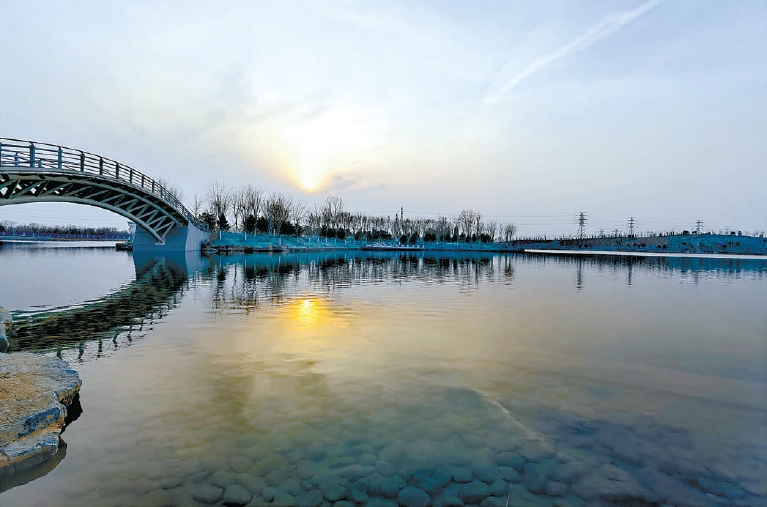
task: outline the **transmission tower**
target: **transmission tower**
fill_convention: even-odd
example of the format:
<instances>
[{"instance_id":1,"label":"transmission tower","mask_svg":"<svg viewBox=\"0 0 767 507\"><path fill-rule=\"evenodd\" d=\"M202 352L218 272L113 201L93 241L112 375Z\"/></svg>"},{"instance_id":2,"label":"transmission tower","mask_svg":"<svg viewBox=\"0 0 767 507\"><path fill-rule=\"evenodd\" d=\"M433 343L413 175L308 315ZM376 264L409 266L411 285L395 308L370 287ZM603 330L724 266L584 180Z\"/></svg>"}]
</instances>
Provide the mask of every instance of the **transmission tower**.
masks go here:
<instances>
[{"instance_id":1,"label":"transmission tower","mask_svg":"<svg viewBox=\"0 0 767 507\"><path fill-rule=\"evenodd\" d=\"M696 234L701 234L702 227L703 223L701 220L696 220L695 223L695 228Z\"/></svg>"},{"instance_id":2,"label":"transmission tower","mask_svg":"<svg viewBox=\"0 0 767 507\"><path fill-rule=\"evenodd\" d=\"M585 237L585 227L588 221L587 214L586 212L579 212L578 217L578 226L579 224L578 233L578 239L583 240Z\"/></svg>"},{"instance_id":3,"label":"transmission tower","mask_svg":"<svg viewBox=\"0 0 767 507\"><path fill-rule=\"evenodd\" d=\"M634 233L635 219L634 217L629 217L628 220L629 233L629 237L634 237Z\"/></svg>"}]
</instances>

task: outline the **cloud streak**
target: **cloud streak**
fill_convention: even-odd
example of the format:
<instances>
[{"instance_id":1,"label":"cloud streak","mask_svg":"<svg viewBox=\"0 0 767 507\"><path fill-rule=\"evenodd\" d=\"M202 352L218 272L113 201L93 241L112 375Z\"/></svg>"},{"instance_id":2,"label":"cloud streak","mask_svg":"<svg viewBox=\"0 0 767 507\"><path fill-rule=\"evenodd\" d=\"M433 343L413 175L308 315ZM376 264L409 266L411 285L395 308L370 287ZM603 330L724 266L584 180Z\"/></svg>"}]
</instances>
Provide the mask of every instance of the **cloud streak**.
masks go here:
<instances>
[{"instance_id":1,"label":"cloud streak","mask_svg":"<svg viewBox=\"0 0 767 507\"><path fill-rule=\"evenodd\" d=\"M524 80L549 65L559 60L576 54L586 49L612 34L633 21L643 16L666 0L650 0L633 10L609 15L596 25L589 28L583 34L573 41L551 53L537 59L530 63L525 70L509 80L503 80L498 76L490 87L490 91L483 100L483 104L487 105L497 102L512 89Z\"/></svg>"}]
</instances>

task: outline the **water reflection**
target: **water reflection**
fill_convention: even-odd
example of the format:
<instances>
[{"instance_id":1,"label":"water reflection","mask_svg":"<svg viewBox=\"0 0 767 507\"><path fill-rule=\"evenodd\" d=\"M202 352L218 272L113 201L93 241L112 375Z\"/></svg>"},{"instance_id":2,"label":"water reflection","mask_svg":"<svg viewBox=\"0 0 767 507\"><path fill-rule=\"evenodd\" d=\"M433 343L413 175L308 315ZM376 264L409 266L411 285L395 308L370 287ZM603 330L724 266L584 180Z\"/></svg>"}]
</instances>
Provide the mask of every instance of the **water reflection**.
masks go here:
<instances>
[{"instance_id":1,"label":"water reflection","mask_svg":"<svg viewBox=\"0 0 767 507\"><path fill-rule=\"evenodd\" d=\"M48 351L55 350L61 358L63 353L69 359L83 360L88 357L102 357L107 351L128 345L151 329L153 324L176 306L186 286L188 270L184 257L134 257L136 273L135 281L115 292L98 299L67 307L32 311L14 312L14 328L9 340L11 351L31 350L36 351Z\"/></svg>"},{"instance_id":2,"label":"water reflection","mask_svg":"<svg viewBox=\"0 0 767 507\"><path fill-rule=\"evenodd\" d=\"M767 473L765 323L764 261L594 257L451 255L337 252L317 254L218 256L202 260L170 289L179 304L143 345L81 366L86 413L67 433L68 457L53 474L5 494L6 505L25 505L46 497L69 505L220 504L233 488L252 505L320 504L337 500L390 506L406 486L418 487L434 505L556 505L674 505L758 504L767 495L762 478Z\"/></svg>"},{"instance_id":3,"label":"water reflection","mask_svg":"<svg viewBox=\"0 0 767 507\"><path fill-rule=\"evenodd\" d=\"M330 299L337 298L344 289L362 285L388 283L402 285L415 282L440 284L447 283L460 285L462 291L476 290L483 281L510 283L514 280L516 259L508 256L491 257L486 255L445 255L437 256L391 253L326 252L314 254L293 254L279 255L265 254L216 256L212 260L215 267L202 275L210 281L214 280L215 290L212 305L217 311L236 308L255 309L265 302L278 304L299 296L308 289L302 285L304 280L308 283L312 294Z\"/></svg>"},{"instance_id":4,"label":"water reflection","mask_svg":"<svg viewBox=\"0 0 767 507\"><path fill-rule=\"evenodd\" d=\"M704 279L720 279L748 277L753 280L762 280L767 272L767 258L725 257L667 257L656 255L621 255L599 254L569 254L527 253L516 256L531 263L544 265L552 264L571 266L575 268L576 289L580 291L584 286L584 267L588 267L600 272L610 269L615 273L625 271L627 285L631 285L635 268L643 273L658 273L683 279L697 284Z\"/></svg>"}]
</instances>

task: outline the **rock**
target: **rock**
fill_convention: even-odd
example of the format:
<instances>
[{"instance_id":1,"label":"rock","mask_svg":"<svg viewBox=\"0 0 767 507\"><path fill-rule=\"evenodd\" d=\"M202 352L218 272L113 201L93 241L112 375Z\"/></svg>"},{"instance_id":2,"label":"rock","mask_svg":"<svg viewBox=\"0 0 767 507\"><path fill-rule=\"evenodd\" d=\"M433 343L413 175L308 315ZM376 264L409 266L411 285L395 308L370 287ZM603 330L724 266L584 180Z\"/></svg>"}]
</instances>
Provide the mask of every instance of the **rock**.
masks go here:
<instances>
[{"instance_id":1,"label":"rock","mask_svg":"<svg viewBox=\"0 0 767 507\"><path fill-rule=\"evenodd\" d=\"M268 473L264 479L271 486L276 486L280 484L289 478L289 474L287 470L283 469L276 469Z\"/></svg>"},{"instance_id":2,"label":"rock","mask_svg":"<svg viewBox=\"0 0 767 507\"><path fill-rule=\"evenodd\" d=\"M490 487L485 483L481 481L475 480L463 486L460 491L459 496L462 500L468 503L478 503L490 495Z\"/></svg>"},{"instance_id":3,"label":"rock","mask_svg":"<svg viewBox=\"0 0 767 507\"><path fill-rule=\"evenodd\" d=\"M252 465L251 459L244 456L234 456L229 459L230 466L233 471L238 472L245 472L249 471Z\"/></svg>"},{"instance_id":4,"label":"rock","mask_svg":"<svg viewBox=\"0 0 767 507\"><path fill-rule=\"evenodd\" d=\"M496 457L496 464L500 466L504 466L513 468L518 471L522 471L525 463L525 459L520 455L516 453L512 452L500 452Z\"/></svg>"},{"instance_id":5,"label":"rock","mask_svg":"<svg viewBox=\"0 0 767 507\"><path fill-rule=\"evenodd\" d=\"M384 479L381 483L380 489L383 496L390 498L395 498L401 489L405 488L407 484L403 478L398 475L388 478Z\"/></svg>"},{"instance_id":6,"label":"rock","mask_svg":"<svg viewBox=\"0 0 767 507\"><path fill-rule=\"evenodd\" d=\"M608 479L612 481L630 481L630 475L624 470L612 465L603 465L600 469L601 473Z\"/></svg>"},{"instance_id":7,"label":"rock","mask_svg":"<svg viewBox=\"0 0 767 507\"><path fill-rule=\"evenodd\" d=\"M451 467L452 480L457 483L466 483L471 482L474 478L472 473L470 469L466 467Z\"/></svg>"},{"instance_id":8,"label":"rock","mask_svg":"<svg viewBox=\"0 0 767 507\"><path fill-rule=\"evenodd\" d=\"M408 486L401 490L397 495L397 501L400 506L407 507L426 507L430 502L430 497L428 493L414 486Z\"/></svg>"},{"instance_id":9,"label":"rock","mask_svg":"<svg viewBox=\"0 0 767 507\"><path fill-rule=\"evenodd\" d=\"M236 474L232 472L224 471L216 472L210 477L209 482L216 487L225 488L236 481Z\"/></svg>"},{"instance_id":10,"label":"rock","mask_svg":"<svg viewBox=\"0 0 767 507\"><path fill-rule=\"evenodd\" d=\"M397 507L397 503L389 499L377 498L372 498L367 502L366 507Z\"/></svg>"},{"instance_id":11,"label":"rock","mask_svg":"<svg viewBox=\"0 0 767 507\"><path fill-rule=\"evenodd\" d=\"M307 492L299 496L297 500L298 507L318 507L323 503L324 497L321 491L315 489Z\"/></svg>"},{"instance_id":12,"label":"rock","mask_svg":"<svg viewBox=\"0 0 767 507\"><path fill-rule=\"evenodd\" d=\"M353 464L348 466L341 470L341 475L351 480L356 480L366 476L376 470L374 466L364 466L357 464Z\"/></svg>"},{"instance_id":13,"label":"rock","mask_svg":"<svg viewBox=\"0 0 767 507\"><path fill-rule=\"evenodd\" d=\"M0 477L36 466L55 455L58 450L60 433L65 424L68 406L75 402L81 383L77 372L69 368L69 364L60 359L28 353L0 354L0 397L3 401L0 407ZM5 329L4 320L0 325L0 329Z\"/></svg>"},{"instance_id":14,"label":"rock","mask_svg":"<svg viewBox=\"0 0 767 507\"><path fill-rule=\"evenodd\" d=\"M276 507L292 507L296 504L296 499L292 496L286 493L279 492L272 501L272 505Z\"/></svg>"},{"instance_id":15,"label":"rock","mask_svg":"<svg viewBox=\"0 0 767 507\"><path fill-rule=\"evenodd\" d=\"M224 489L208 484L197 484L193 490L193 498L201 503L212 504L218 502L222 497Z\"/></svg>"},{"instance_id":16,"label":"rock","mask_svg":"<svg viewBox=\"0 0 767 507\"><path fill-rule=\"evenodd\" d=\"M279 485L279 489L284 492L286 492L293 496L297 496L301 494L302 490L301 486L296 480L292 478L288 478Z\"/></svg>"},{"instance_id":17,"label":"rock","mask_svg":"<svg viewBox=\"0 0 767 507\"><path fill-rule=\"evenodd\" d=\"M385 477L391 477L397 474L398 470L396 466L386 461L381 460L381 461L376 462L375 467L380 474Z\"/></svg>"},{"instance_id":18,"label":"rock","mask_svg":"<svg viewBox=\"0 0 767 507\"><path fill-rule=\"evenodd\" d=\"M264 476L272 471L284 468L287 463L281 456L272 454L264 458L253 467L253 473L259 476Z\"/></svg>"},{"instance_id":19,"label":"rock","mask_svg":"<svg viewBox=\"0 0 767 507\"><path fill-rule=\"evenodd\" d=\"M319 485L319 489L321 490L323 494L325 499L331 502L336 502L343 499L347 498L348 493L347 489L340 484L336 482L327 482Z\"/></svg>"},{"instance_id":20,"label":"rock","mask_svg":"<svg viewBox=\"0 0 767 507\"><path fill-rule=\"evenodd\" d=\"M600 474L593 474L582 477L571 486L572 492L577 496L588 502L594 503L599 498L605 501L615 503L630 503L639 500L649 503L656 501L658 497L654 493L641 487L634 479L629 476L624 478L628 480L612 480L607 477ZM615 472L611 469L607 469L608 473ZM616 473L614 476L624 477Z\"/></svg>"},{"instance_id":21,"label":"rock","mask_svg":"<svg viewBox=\"0 0 767 507\"><path fill-rule=\"evenodd\" d=\"M263 489L261 493L264 499L268 502L272 502L280 492L278 488L270 486Z\"/></svg>"},{"instance_id":22,"label":"rock","mask_svg":"<svg viewBox=\"0 0 767 507\"><path fill-rule=\"evenodd\" d=\"M501 474L498 469L499 468L489 465L484 465L473 468L473 473L476 477L486 483L490 484L501 478Z\"/></svg>"},{"instance_id":23,"label":"rock","mask_svg":"<svg viewBox=\"0 0 767 507\"><path fill-rule=\"evenodd\" d=\"M486 498L480 503L480 507L506 507L506 499L498 497L491 496Z\"/></svg>"},{"instance_id":24,"label":"rock","mask_svg":"<svg viewBox=\"0 0 767 507\"><path fill-rule=\"evenodd\" d=\"M436 474L436 477L430 476L424 473L416 473L412 479L412 485L424 491L428 494L433 496L440 492L451 480L452 476L439 473Z\"/></svg>"},{"instance_id":25,"label":"rock","mask_svg":"<svg viewBox=\"0 0 767 507\"><path fill-rule=\"evenodd\" d=\"M349 493L350 499L356 504L365 504L370 496L366 492L358 489L351 489Z\"/></svg>"},{"instance_id":26,"label":"rock","mask_svg":"<svg viewBox=\"0 0 767 507\"><path fill-rule=\"evenodd\" d=\"M370 489L371 485L371 481L370 478L362 478L352 483L351 488L353 490L362 491L367 493Z\"/></svg>"},{"instance_id":27,"label":"rock","mask_svg":"<svg viewBox=\"0 0 767 507\"><path fill-rule=\"evenodd\" d=\"M544 490L546 478L546 474L539 465L532 463L526 463L524 467L524 474L523 483L529 492L538 493L542 493Z\"/></svg>"},{"instance_id":28,"label":"rock","mask_svg":"<svg viewBox=\"0 0 767 507\"><path fill-rule=\"evenodd\" d=\"M587 471L587 467L581 463L569 462L559 466L553 469L551 475L552 479L560 482L569 483L584 475Z\"/></svg>"},{"instance_id":29,"label":"rock","mask_svg":"<svg viewBox=\"0 0 767 507\"><path fill-rule=\"evenodd\" d=\"M548 496L556 496L554 497L564 496L567 488L567 484L560 482L551 480L546 483L545 491Z\"/></svg>"},{"instance_id":30,"label":"rock","mask_svg":"<svg viewBox=\"0 0 767 507\"><path fill-rule=\"evenodd\" d=\"M10 334L11 329L12 325L12 318L9 312L5 308L0 307L0 353L4 353L8 351L9 345L7 338L7 335Z\"/></svg>"},{"instance_id":31,"label":"rock","mask_svg":"<svg viewBox=\"0 0 767 507\"><path fill-rule=\"evenodd\" d=\"M502 479L508 482L518 483L522 481L522 478L518 472L514 469L510 467L498 467L498 471Z\"/></svg>"},{"instance_id":32,"label":"rock","mask_svg":"<svg viewBox=\"0 0 767 507\"><path fill-rule=\"evenodd\" d=\"M543 460L554 456L554 452L544 449L539 446L534 444L531 442L526 442L520 449L520 453L522 457L524 457L526 461L530 462L539 463Z\"/></svg>"},{"instance_id":33,"label":"rock","mask_svg":"<svg viewBox=\"0 0 767 507\"><path fill-rule=\"evenodd\" d=\"M267 487L266 483L262 478L258 477L248 474L244 473L235 474L235 481L239 484L247 489L250 493L254 494L260 494L263 489Z\"/></svg>"},{"instance_id":34,"label":"rock","mask_svg":"<svg viewBox=\"0 0 767 507\"><path fill-rule=\"evenodd\" d=\"M490 491L493 496L504 496L508 495L509 491L509 485L505 480L500 479L493 482L490 486Z\"/></svg>"},{"instance_id":35,"label":"rock","mask_svg":"<svg viewBox=\"0 0 767 507\"><path fill-rule=\"evenodd\" d=\"M251 500L252 496L250 492L243 487L237 484L230 484L224 491L224 497L223 495L224 504L229 505L245 505Z\"/></svg>"},{"instance_id":36,"label":"rock","mask_svg":"<svg viewBox=\"0 0 767 507\"><path fill-rule=\"evenodd\" d=\"M321 466L313 461L309 460L303 460L298 462L295 472L298 477L304 480L310 479L310 478L315 476L321 471Z\"/></svg>"}]
</instances>

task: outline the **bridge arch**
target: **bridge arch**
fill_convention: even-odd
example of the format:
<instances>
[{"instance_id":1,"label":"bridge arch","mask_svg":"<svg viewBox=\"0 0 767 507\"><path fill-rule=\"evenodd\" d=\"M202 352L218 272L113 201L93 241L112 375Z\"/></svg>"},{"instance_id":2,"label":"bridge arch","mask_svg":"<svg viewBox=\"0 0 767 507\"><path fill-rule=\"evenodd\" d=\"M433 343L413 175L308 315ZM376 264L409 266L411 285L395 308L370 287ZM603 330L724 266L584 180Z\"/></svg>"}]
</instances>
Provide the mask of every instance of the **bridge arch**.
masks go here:
<instances>
[{"instance_id":1,"label":"bridge arch","mask_svg":"<svg viewBox=\"0 0 767 507\"><path fill-rule=\"evenodd\" d=\"M164 245L169 234L175 228L193 227L200 231L207 231L207 225L196 218L175 195L157 181L129 166L103 156L63 146L18 139L0 137L0 206L37 202L63 202L90 205L109 210L133 221L154 239L155 245Z\"/></svg>"}]
</instances>

